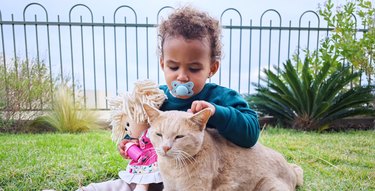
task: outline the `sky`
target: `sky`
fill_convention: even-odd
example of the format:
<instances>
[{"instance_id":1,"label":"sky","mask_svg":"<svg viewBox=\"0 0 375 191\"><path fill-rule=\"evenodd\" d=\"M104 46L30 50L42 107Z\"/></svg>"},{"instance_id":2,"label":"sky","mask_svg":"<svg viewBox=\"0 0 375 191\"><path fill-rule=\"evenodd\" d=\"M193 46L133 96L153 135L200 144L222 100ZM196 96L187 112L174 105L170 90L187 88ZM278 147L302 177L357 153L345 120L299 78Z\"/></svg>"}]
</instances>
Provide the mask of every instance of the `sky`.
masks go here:
<instances>
[{"instance_id":1,"label":"sky","mask_svg":"<svg viewBox=\"0 0 375 191\"><path fill-rule=\"evenodd\" d=\"M307 10L312 10L316 11L319 3L323 4L325 0L243 0L234 0L230 1L226 0L178 0L180 1L172 0L130 0L124 1L116 0L107 1L97 0L66 0L62 1L40 0L33 1L27 0L2 0L0 3L0 9L4 19L9 18L11 13L18 14L22 13L25 6L32 2L38 3L44 6L48 11L51 16L59 15L62 16L67 15L67 13L71 7L77 4L84 4L91 8L95 14L100 17L103 16L111 15L118 6L127 5L133 7L135 11L141 13L142 17L156 15L157 10L164 6L170 6L177 7L181 5L189 4L209 12L214 16L219 17L222 11L228 8L233 8L237 9L242 13L244 18L250 18L252 17L257 18L264 11L268 9L277 9L283 17L292 19L297 17ZM344 3L346 0L333 0L333 2L337 4ZM23 15L14 15L18 17Z\"/></svg>"},{"instance_id":2,"label":"sky","mask_svg":"<svg viewBox=\"0 0 375 191\"><path fill-rule=\"evenodd\" d=\"M149 23L156 24L158 11L165 6L180 7L178 6L190 5L200 9L221 20L222 12L229 8L232 8L240 12L243 24L247 24L252 20L254 26L259 26L261 14L270 9L274 9L281 15L282 21L279 20L277 16L274 12L266 15L262 25L268 24L268 20L274 20L272 25L277 25L281 22L283 26L288 26L289 19L295 26L301 15L306 11L317 11L319 6L324 4L324 0L224 0L182 0L178 1L174 0L113 0L109 1L97 0L66 0L62 1L42 0L37 0L33 1L29 0L0 0L0 9L2 20L11 20L13 15L14 20L23 20L23 14L26 21L33 21L35 13L38 17L38 20L45 20L45 13L42 8L35 5L30 6L24 11L25 7L32 2L40 4L47 10L49 21L56 22L58 14L61 21L68 21L70 16L73 21L79 21L79 17L82 15L84 21L90 22L90 18L88 10L81 6L75 7L73 10L72 7L78 4L83 4L92 10L94 22L102 22L103 16L106 22L113 23L115 10L121 6L126 5L131 7L136 12L138 23L145 23L146 17ZM247 81L256 82L257 78L260 73L256 68L250 72L243 68L238 78L235 73L231 76L225 73L221 74L223 79L230 79L227 81L223 81L223 85L242 92L250 92L250 82L240 84L241 81ZM23 50L18 50L24 47L23 32L23 26L16 27L17 45L17 51L22 55ZM239 20L239 15L234 10L225 12L222 23L224 26L229 24L229 18L237 18L232 21L238 24ZM113 63L113 55L114 49L110 42L112 38L113 32L108 31L106 35L108 39L107 44L108 63ZM29 32L28 37L30 39L28 52L35 55L35 46L32 41L35 36L33 33L33 26L28 27ZM64 63L70 63L70 47L68 42L63 42ZM224 40L224 54L223 63L228 63L228 58L228 42ZM85 48L86 54L85 61L90 64L90 59L93 55L86 43ZM46 48L44 48L46 43L40 40L41 57L47 58ZM4 29L8 36L5 43L12 43L11 36L11 27L9 26ZM58 63L58 52L56 48L52 47L55 52L52 51L53 63ZM119 10L119 15L129 15L129 20L134 19L133 15L129 14L130 11ZM88 80L93 78L91 67L86 67L87 72L86 77ZM155 50L150 52L151 58L156 58L156 47L153 43L150 47ZM254 33L254 50L259 49L259 44L256 40L258 38ZM102 49L98 48L96 55L96 60L101 60ZM143 32L140 28L139 37L140 44L144 44ZM7 55L12 55L12 44L5 48ZM345 0L331 0L336 6L345 3ZM51 44L56 45L57 41L55 35L51 35ZM122 59L123 47L119 46L119 60ZM247 42L249 34L244 31L243 42ZM238 61L237 54L233 53L232 59L235 64ZM92 81L86 85L85 89L93 89L93 85ZM79 45L73 48L76 57L80 49ZM143 56L144 52L140 52L140 62L144 63L145 61ZM303 20L310 19L315 20L314 15L310 14ZM241 70L233 63L232 72ZM217 74L211 79L216 83L219 81ZM234 39L232 47L237 47L238 39ZM121 91L129 87L119 83ZM228 70L228 65L222 64L221 68L226 71ZM266 43L262 48L263 53L268 51ZM68 35L69 31L63 29L62 36ZM109 91L113 92L113 87L114 81L107 82L112 85ZM95 42L97 47L102 47L100 40ZM151 63L157 67L157 59L153 59ZM99 82L103 77L99 72L97 78ZM100 31L95 31L95 38L100 35ZM135 62L134 58L129 56L129 62ZM156 70L151 71L150 76L156 75ZM78 57L74 61L76 64L82 59ZM103 90L104 85L98 85L98 89ZM120 77L119 82L129 81ZM276 59L275 55L270 62L275 63ZM223 35L227 37L229 33L224 31ZM129 42L133 43L134 38L130 37ZM252 59L258 59L255 52ZM282 60L285 60L285 53L282 53ZM69 65L68 64L64 70L69 71ZM263 62L267 61L267 57L264 55ZM117 70L124 71L121 65ZM51 34L57 32L51 28ZM238 38L238 33L234 33L235 38ZM123 18L115 16L116 19L120 20ZM89 35L87 35L88 43L90 40ZM277 43L277 39L270 43ZM163 78L157 77L159 79L163 82ZM44 31L39 31L40 36ZM124 40L119 37L119 42ZM245 47L242 51L246 54ZM254 66L259 68L254 61ZM56 65L53 69L60 68ZM273 38L279 35L275 33ZM241 62L247 62L243 58ZM79 73L78 67L75 72ZM274 56L276 51L272 50ZM129 77L134 73L130 72ZM88 30L86 34L91 34ZM131 51L129 54L134 55ZM271 45L275 47L278 45Z\"/></svg>"}]
</instances>

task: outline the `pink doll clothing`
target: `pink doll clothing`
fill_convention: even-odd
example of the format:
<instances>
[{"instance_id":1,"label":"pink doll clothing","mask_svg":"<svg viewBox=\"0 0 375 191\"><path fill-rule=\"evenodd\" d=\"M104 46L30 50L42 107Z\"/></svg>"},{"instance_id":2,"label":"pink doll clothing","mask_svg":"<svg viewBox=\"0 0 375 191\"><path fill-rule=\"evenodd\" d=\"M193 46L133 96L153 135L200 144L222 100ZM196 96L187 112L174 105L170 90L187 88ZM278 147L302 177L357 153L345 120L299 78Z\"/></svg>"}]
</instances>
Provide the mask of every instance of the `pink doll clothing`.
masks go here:
<instances>
[{"instance_id":1,"label":"pink doll clothing","mask_svg":"<svg viewBox=\"0 0 375 191\"><path fill-rule=\"evenodd\" d=\"M146 130L139 139L139 146L142 151L142 154L138 161L130 161L125 171L119 171L119 177L130 185L130 183L143 184L158 183L162 182L161 176L158 167L157 160L157 156L152 144L148 136L148 131Z\"/></svg>"}]
</instances>

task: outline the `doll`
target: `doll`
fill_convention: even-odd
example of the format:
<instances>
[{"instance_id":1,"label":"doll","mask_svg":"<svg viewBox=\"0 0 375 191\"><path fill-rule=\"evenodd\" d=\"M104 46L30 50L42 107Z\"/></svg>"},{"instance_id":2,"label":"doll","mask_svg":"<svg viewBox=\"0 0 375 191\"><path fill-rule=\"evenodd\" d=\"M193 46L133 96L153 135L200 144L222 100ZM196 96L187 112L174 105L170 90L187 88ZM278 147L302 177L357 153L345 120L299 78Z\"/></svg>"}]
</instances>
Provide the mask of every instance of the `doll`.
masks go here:
<instances>
[{"instance_id":1,"label":"doll","mask_svg":"<svg viewBox=\"0 0 375 191\"><path fill-rule=\"evenodd\" d=\"M157 156L148 136L148 131L149 125L147 121L147 116L143 108L142 104L147 104L159 108L166 98L164 91L160 90L157 84L150 80L140 80L135 83L133 92L127 92L120 96L116 96L115 98L109 99L109 104L112 111L111 117L112 135L112 140L118 144L123 139L135 140L139 144L134 144L134 141L126 143L126 152L131 159L125 171L119 171L119 177L129 184L135 183L136 185L135 190L147 190L149 183L158 183L162 182L159 170L157 164Z\"/></svg>"}]
</instances>

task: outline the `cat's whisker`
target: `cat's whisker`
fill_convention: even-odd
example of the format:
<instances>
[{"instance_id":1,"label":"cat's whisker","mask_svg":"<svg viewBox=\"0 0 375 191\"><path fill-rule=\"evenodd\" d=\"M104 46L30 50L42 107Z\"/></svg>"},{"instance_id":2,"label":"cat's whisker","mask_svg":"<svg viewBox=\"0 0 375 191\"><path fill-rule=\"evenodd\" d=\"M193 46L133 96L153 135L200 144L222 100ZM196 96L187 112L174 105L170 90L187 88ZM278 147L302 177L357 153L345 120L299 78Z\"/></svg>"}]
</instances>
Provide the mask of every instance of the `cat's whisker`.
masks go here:
<instances>
[{"instance_id":1,"label":"cat's whisker","mask_svg":"<svg viewBox=\"0 0 375 191\"><path fill-rule=\"evenodd\" d=\"M186 174L188 174L190 180L191 176L189 172L186 167L187 167L186 162L183 156L184 155L180 155L178 154L175 159L178 161L178 167L179 169L183 169L183 172L184 170Z\"/></svg>"},{"instance_id":2,"label":"cat's whisker","mask_svg":"<svg viewBox=\"0 0 375 191\"><path fill-rule=\"evenodd\" d=\"M179 154L180 158L184 165L184 167L188 164L186 159L187 159L183 154ZM190 163L190 160L189 161Z\"/></svg>"},{"instance_id":3,"label":"cat's whisker","mask_svg":"<svg viewBox=\"0 0 375 191\"><path fill-rule=\"evenodd\" d=\"M192 156L188 153L182 150L179 150L179 154L182 158L184 165L185 166L190 166L192 164L197 162L197 160ZM192 177L190 172L186 167L185 170L189 177L189 179L192 179Z\"/></svg>"},{"instance_id":4,"label":"cat's whisker","mask_svg":"<svg viewBox=\"0 0 375 191\"><path fill-rule=\"evenodd\" d=\"M182 169L183 167L183 165L179 156L177 155L175 159L176 165L178 169Z\"/></svg>"},{"instance_id":5,"label":"cat's whisker","mask_svg":"<svg viewBox=\"0 0 375 191\"><path fill-rule=\"evenodd\" d=\"M179 167L180 169L184 168L186 164L184 163L184 159L181 155L177 154L176 157L176 158L178 161L180 165Z\"/></svg>"},{"instance_id":6,"label":"cat's whisker","mask_svg":"<svg viewBox=\"0 0 375 191\"><path fill-rule=\"evenodd\" d=\"M176 156L176 161L178 165L179 170L180 169L183 168L183 165L181 160L179 156L177 158Z\"/></svg>"},{"instance_id":7,"label":"cat's whisker","mask_svg":"<svg viewBox=\"0 0 375 191\"><path fill-rule=\"evenodd\" d=\"M197 162L196 159L186 152L181 150L180 149L180 154L190 162L188 163L196 163Z\"/></svg>"},{"instance_id":8,"label":"cat's whisker","mask_svg":"<svg viewBox=\"0 0 375 191\"><path fill-rule=\"evenodd\" d=\"M180 150L178 152L178 156L177 154L179 160L180 160L183 166L180 168L183 168L186 174L188 174L189 179L192 179L192 177L190 173L190 172L187 167L189 166L187 162L188 159L189 163L191 163L191 159L189 159L189 157L190 155Z\"/></svg>"}]
</instances>

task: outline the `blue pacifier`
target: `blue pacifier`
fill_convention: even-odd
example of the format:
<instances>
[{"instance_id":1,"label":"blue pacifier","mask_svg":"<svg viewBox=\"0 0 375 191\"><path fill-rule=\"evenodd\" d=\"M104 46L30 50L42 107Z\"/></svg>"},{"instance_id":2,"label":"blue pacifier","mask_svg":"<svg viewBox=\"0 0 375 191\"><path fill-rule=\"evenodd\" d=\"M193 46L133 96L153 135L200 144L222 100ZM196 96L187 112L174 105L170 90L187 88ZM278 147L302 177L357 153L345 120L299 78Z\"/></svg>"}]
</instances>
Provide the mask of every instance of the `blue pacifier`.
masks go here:
<instances>
[{"instance_id":1,"label":"blue pacifier","mask_svg":"<svg viewBox=\"0 0 375 191\"><path fill-rule=\"evenodd\" d=\"M185 83L184 84L177 81L173 81L172 84L172 89L171 93L176 96L192 96L194 94L193 90L194 84L193 82L189 82Z\"/></svg>"}]
</instances>

